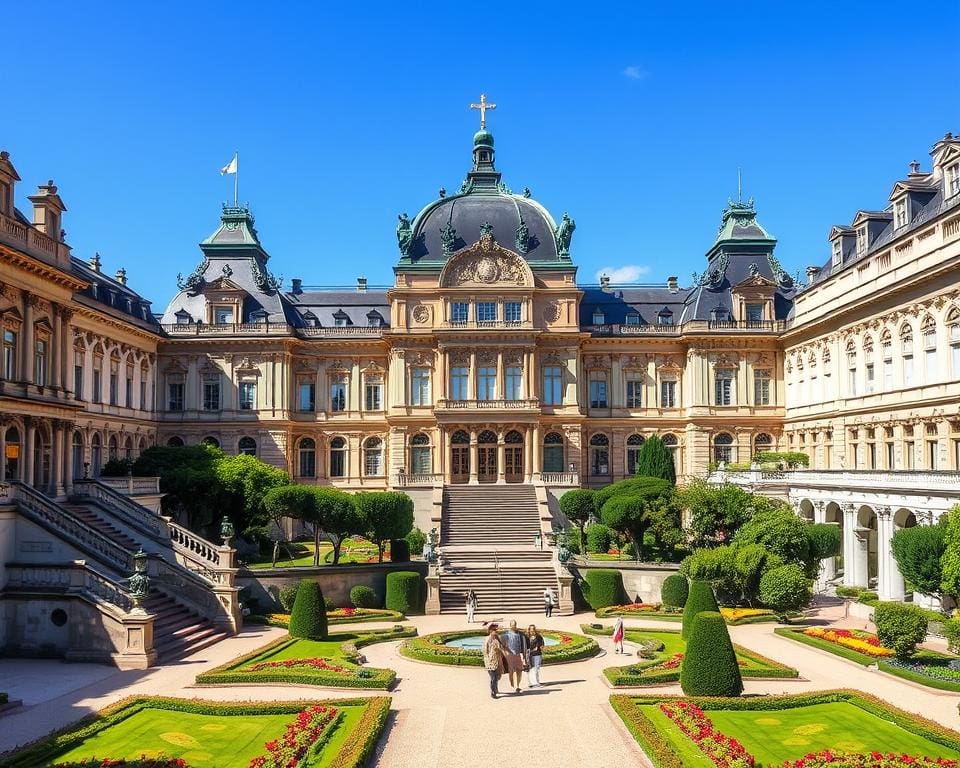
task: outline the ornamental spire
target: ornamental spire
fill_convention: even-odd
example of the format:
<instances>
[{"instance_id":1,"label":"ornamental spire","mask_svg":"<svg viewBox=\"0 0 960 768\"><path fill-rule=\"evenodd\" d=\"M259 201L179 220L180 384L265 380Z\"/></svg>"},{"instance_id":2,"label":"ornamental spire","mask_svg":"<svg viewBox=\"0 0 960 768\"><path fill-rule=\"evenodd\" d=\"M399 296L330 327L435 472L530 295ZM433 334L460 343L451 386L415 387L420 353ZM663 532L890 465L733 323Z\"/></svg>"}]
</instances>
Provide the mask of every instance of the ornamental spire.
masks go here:
<instances>
[{"instance_id":1,"label":"ornamental spire","mask_svg":"<svg viewBox=\"0 0 960 768\"><path fill-rule=\"evenodd\" d=\"M481 94L479 103L471 103L469 106L470 109L476 109L480 111L480 131L485 130L486 126L486 111L496 109L497 105L486 101L485 94Z\"/></svg>"}]
</instances>

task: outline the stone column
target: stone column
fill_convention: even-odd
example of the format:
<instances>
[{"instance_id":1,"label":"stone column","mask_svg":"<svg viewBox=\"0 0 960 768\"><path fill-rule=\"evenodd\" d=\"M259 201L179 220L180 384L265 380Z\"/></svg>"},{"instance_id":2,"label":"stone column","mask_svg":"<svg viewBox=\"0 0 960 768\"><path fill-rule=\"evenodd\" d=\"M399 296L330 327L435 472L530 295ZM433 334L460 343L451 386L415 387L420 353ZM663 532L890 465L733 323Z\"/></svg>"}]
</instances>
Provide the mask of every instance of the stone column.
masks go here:
<instances>
[{"instance_id":1,"label":"stone column","mask_svg":"<svg viewBox=\"0 0 960 768\"><path fill-rule=\"evenodd\" d=\"M52 326L52 339L48 353L50 360L50 367L48 384L53 387L58 388L62 388L62 357L63 325L59 307L54 303L51 308Z\"/></svg>"},{"instance_id":2,"label":"stone column","mask_svg":"<svg viewBox=\"0 0 960 768\"><path fill-rule=\"evenodd\" d=\"M34 381L33 360L34 334L34 308L38 298L28 292L24 292L24 311L20 356L19 377L21 381L30 382Z\"/></svg>"},{"instance_id":3,"label":"stone column","mask_svg":"<svg viewBox=\"0 0 960 768\"><path fill-rule=\"evenodd\" d=\"M63 447L64 443L64 430L61 421L56 420L51 423L52 439L51 450L49 487L54 497L57 498L64 496L64 489L62 479Z\"/></svg>"},{"instance_id":4,"label":"stone column","mask_svg":"<svg viewBox=\"0 0 960 768\"><path fill-rule=\"evenodd\" d=\"M854 552L856 543L855 528L855 510L852 503L845 503L843 507L843 545L844 575L843 582L844 586L853 586L858 585L856 580L857 574L854 561L855 557Z\"/></svg>"},{"instance_id":5,"label":"stone column","mask_svg":"<svg viewBox=\"0 0 960 768\"><path fill-rule=\"evenodd\" d=\"M504 433L501 431L498 437L497 448L497 484L505 484L505 452ZM502 357L498 357L498 365L501 358Z\"/></svg>"},{"instance_id":6,"label":"stone column","mask_svg":"<svg viewBox=\"0 0 960 768\"><path fill-rule=\"evenodd\" d=\"M72 391L73 387L73 378L72 374L73 368L72 362L73 344L73 333L70 322L74 313L69 308L60 306L61 326L61 336L62 340L61 349L61 388L66 391Z\"/></svg>"},{"instance_id":7,"label":"stone column","mask_svg":"<svg viewBox=\"0 0 960 768\"><path fill-rule=\"evenodd\" d=\"M540 431L540 424L535 424L532 429L532 448L531 452L532 458L532 480L539 480L542 469L542 449Z\"/></svg>"},{"instance_id":8,"label":"stone column","mask_svg":"<svg viewBox=\"0 0 960 768\"><path fill-rule=\"evenodd\" d=\"M478 400L476 374L477 376L476 363L476 351L471 348L469 360L469 367L468 390L467 399L472 400ZM475 445L475 437L472 433L471 445ZM471 474L473 474L473 463L471 466ZM473 451L470 457L474 458Z\"/></svg>"},{"instance_id":9,"label":"stone column","mask_svg":"<svg viewBox=\"0 0 960 768\"><path fill-rule=\"evenodd\" d=\"M495 399L505 399L505 394L506 390L505 385L505 373L502 348L497 351L496 366L496 386ZM502 471L502 465L499 470Z\"/></svg>"},{"instance_id":10,"label":"stone column","mask_svg":"<svg viewBox=\"0 0 960 768\"><path fill-rule=\"evenodd\" d=\"M532 480L532 455L533 451L532 442L532 430L528 427L524 433L524 483L530 484Z\"/></svg>"},{"instance_id":11,"label":"stone column","mask_svg":"<svg viewBox=\"0 0 960 768\"><path fill-rule=\"evenodd\" d=\"M34 481L34 450L36 435L36 428L32 418L24 418L24 434L21 440L24 454L21 461L22 468L22 480L28 485L33 485Z\"/></svg>"},{"instance_id":12,"label":"stone column","mask_svg":"<svg viewBox=\"0 0 960 768\"><path fill-rule=\"evenodd\" d=\"M73 486L73 425L69 422L64 422L64 440L63 463L63 481L64 493L69 496L72 492Z\"/></svg>"},{"instance_id":13,"label":"stone column","mask_svg":"<svg viewBox=\"0 0 960 768\"><path fill-rule=\"evenodd\" d=\"M0 420L0 483L4 482L7 478L6 477L6 435L9 424Z\"/></svg>"},{"instance_id":14,"label":"stone column","mask_svg":"<svg viewBox=\"0 0 960 768\"><path fill-rule=\"evenodd\" d=\"M853 537L853 578L852 585L865 587L869 587L869 547L870 529L857 526L854 528Z\"/></svg>"},{"instance_id":15,"label":"stone column","mask_svg":"<svg viewBox=\"0 0 960 768\"><path fill-rule=\"evenodd\" d=\"M470 435L469 456L470 454L469 481L470 485L478 485L478 455L477 434L476 430L471 430ZM471 369L473 368L474 354L471 352Z\"/></svg>"},{"instance_id":16,"label":"stone column","mask_svg":"<svg viewBox=\"0 0 960 768\"><path fill-rule=\"evenodd\" d=\"M878 532L878 595L881 600L902 600L904 596L904 582L892 553L891 543L895 528L891 509L888 505L877 508Z\"/></svg>"}]
</instances>

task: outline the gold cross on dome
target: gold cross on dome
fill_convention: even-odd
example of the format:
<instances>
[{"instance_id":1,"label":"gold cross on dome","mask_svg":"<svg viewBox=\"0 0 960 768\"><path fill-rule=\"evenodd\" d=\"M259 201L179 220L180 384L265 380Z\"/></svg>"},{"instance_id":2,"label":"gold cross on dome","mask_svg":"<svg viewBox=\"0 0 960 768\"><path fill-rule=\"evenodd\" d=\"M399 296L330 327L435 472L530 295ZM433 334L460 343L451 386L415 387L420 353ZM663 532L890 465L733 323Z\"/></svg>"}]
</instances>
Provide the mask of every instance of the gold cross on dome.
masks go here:
<instances>
[{"instance_id":1,"label":"gold cross on dome","mask_svg":"<svg viewBox=\"0 0 960 768\"><path fill-rule=\"evenodd\" d=\"M486 101L485 94L481 94L479 103L471 103L469 106L470 109L478 109L480 112L480 129L485 130L485 119L486 111L496 109L497 105Z\"/></svg>"}]
</instances>

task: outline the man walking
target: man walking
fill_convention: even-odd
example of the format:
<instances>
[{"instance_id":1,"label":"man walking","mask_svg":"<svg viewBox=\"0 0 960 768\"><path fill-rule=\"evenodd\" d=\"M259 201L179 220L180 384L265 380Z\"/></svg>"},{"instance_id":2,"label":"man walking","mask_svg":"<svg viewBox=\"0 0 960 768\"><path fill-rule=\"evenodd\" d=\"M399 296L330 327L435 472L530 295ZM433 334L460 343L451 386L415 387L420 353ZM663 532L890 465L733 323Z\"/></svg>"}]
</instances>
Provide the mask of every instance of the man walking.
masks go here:
<instances>
[{"instance_id":1,"label":"man walking","mask_svg":"<svg viewBox=\"0 0 960 768\"><path fill-rule=\"evenodd\" d=\"M524 660L527 648L527 641L525 635L518 631L516 621L512 620L509 626L509 630L503 635L503 644L506 652L505 657L509 681L516 693L520 693L520 687L524 665Z\"/></svg>"},{"instance_id":2,"label":"man walking","mask_svg":"<svg viewBox=\"0 0 960 768\"><path fill-rule=\"evenodd\" d=\"M483 654L484 666L489 676L490 694L495 700L498 696L498 683L501 675L504 662L504 649L498 634L498 624L492 623L487 626L487 636L483 645Z\"/></svg>"},{"instance_id":3,"label":"man walking","mask_svg":"<svg viewBox=\"0 0 960 768\"><path fill-rule=\"evenodd\" d=\"M554 600L552 591L548 585L543 592L544 608L545 616L549 618L552 616L552 612L554 605Z\"/></svg>"}]
</instances>

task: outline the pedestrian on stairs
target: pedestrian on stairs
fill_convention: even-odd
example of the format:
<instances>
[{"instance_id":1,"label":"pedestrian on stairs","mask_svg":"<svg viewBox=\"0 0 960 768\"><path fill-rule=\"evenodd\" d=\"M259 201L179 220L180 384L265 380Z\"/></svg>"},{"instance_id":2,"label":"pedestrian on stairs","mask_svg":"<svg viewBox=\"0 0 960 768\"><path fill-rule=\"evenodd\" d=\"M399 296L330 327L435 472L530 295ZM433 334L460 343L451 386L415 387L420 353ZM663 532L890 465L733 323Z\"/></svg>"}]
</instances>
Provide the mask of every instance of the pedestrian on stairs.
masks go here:
<instances>
[{"instance_id":1,"label":"pedestrian on stairs","mask_svg":"<svg viewBox=\"0 0 960 768\"><path fill-rule=\"evenodd\" d=\"M497 631L499 626L495 623L489 623L487 627L487 636L482 647L484 664L489 676L490 692L491 697L496 699L498 695L498 684L504 668L505 658L504 649Z\"/></svg>"},{"instance_id":2,"label":"pedestrian on stairs","mask_svg":"<svg viewBox=\"0 0 960 768\"><path fill-rule=\"evenodd\" d=\"M478 606L478 599L474 590L470 589L466 594L466 599L465 603L467 620L468 624L474 623L474 618L475 612Z\"/></svg>"},{"instance_id":3,"label":"pedestrian on stairs","mask_svg":"<svg viewBox=\"0 0 960 768\"><path fill-rule=\"evenodd\" d=\"M552 591L548 585L543 592L544 608L545 616L549 618L552 616L552 612L554 605L554 599Z\"/></svg>"},{"instance_id":4,"label":"pedestrian on stairs","mask_svg":"<svg viewBox=\"0 0 960 768\"><path fill-rule=\"evenodd\" d=\"M525 635L518 631L516 620L511 620L509 629L503 636L507 669L510 686L514 688L515 692L519 694L527 648L527 639Z\"/></svg>"}]
</instances>

